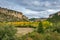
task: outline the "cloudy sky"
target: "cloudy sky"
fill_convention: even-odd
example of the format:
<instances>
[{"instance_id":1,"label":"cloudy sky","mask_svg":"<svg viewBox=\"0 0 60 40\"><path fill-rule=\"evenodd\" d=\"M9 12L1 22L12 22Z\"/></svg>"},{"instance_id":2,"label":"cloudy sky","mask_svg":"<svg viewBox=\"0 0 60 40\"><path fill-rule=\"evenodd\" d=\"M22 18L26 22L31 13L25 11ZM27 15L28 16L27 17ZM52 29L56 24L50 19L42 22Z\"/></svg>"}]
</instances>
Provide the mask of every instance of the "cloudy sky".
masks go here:
<instances>
[{"instance_id":1,"label":"cloudy sky","mask_svg":"<svg viewBox=\"0 0 60 40\"><path fill-rule=\"evenodd\" d=\"M49 16L50 14L60 11L60 0L0 0L0 7L6 8L18 11L22 12L23 14L30 18L34 18L32 17L39 18L44 18Z\"/></svg>"}]
</instances>

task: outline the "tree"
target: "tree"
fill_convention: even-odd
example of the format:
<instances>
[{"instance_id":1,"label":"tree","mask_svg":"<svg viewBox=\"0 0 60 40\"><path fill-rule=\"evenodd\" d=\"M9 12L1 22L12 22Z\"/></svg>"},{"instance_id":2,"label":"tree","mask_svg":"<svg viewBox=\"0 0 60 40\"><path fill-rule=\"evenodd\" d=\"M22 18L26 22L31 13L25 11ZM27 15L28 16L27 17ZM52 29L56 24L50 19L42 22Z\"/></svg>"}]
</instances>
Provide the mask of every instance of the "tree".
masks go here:
<instances>
[{"instance_id":1,"label":"tree","mask_svg":"<svg viewBox=\"0 0 60 40\"><path fill-rule=\"evenodd\" d=\"M43 33L44 31L43 26L41 20L37 29L38 34L39 33Z\"/></svg>"}]
</instances>

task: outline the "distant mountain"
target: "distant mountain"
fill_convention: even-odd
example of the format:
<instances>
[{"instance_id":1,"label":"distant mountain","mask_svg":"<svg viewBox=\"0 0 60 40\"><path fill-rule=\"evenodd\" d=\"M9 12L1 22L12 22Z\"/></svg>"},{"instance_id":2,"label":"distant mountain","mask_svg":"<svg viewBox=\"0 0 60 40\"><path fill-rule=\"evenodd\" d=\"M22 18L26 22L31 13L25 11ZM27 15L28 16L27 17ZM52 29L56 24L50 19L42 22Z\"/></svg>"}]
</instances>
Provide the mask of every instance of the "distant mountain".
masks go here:
<instances>
[{"instance_id":1,"label":"distant mountain","mask_svg":"<svg viewBox=\"0 0 60 40\"><path fill-rule=\"evenodd\" d=\"M25 16L25 14L24 16L22 12L20 12L12 10L5 8L1 8L0 6L0 22L4 22L4 21L8 22L12 22L23 21L28 21L28 17Z\"/></svg>"},{"instance_id":2,"label":"distant mountain","mask_svg":"<svg viewBox=\"0 0 60 40\"><path fill-rule=\"evenodd\" d=\"M37 22L47 20L47 18L32 18L28 20L33 21Z\"/></svg>"},{"instance_id":3,"label":"distant mountain","mask_svg":"<svg viewBox=\"0 0 60 40\"><path fill-rule=\"evenodd\" d=\"M54 22L60 22L60 10L59 12L49 15L49 18L47 19L48 21L56 23Z\"/></svg>"}]
</instances>

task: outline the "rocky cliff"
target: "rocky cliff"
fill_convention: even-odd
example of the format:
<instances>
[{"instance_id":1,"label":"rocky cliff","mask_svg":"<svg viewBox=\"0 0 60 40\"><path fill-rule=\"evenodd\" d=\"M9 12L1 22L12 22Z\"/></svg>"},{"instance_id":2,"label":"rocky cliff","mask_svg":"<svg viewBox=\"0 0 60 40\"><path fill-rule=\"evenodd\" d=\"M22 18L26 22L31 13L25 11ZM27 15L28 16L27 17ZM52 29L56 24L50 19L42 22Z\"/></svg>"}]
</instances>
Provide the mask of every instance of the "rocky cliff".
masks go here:
<instances>
[{"instance_id":1,"label":"rocky cliff","mask_svg":"<svg viewBox=\"0 0 60 40\"><path fill-rule=\"evenodd\" d=\"M7 21L12 22L16 21L14 22L19 21L28 21L28 17L25 16L25 14L24 16L22 12L20 12L12 10L5 8L1 8L0 6L0 22Z\"/></svg>"}]
</instances>

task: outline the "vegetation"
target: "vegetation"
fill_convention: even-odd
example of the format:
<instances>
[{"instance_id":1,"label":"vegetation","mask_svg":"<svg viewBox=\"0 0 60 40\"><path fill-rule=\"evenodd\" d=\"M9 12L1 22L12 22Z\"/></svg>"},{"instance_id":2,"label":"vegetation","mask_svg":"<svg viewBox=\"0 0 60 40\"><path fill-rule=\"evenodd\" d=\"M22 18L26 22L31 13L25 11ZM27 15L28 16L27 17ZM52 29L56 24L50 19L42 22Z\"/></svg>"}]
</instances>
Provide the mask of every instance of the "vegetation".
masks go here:
<instances>
[{"instance_id":1,"label":"vegetation","mask_svg":"<svg viewBox=\"0 0 60 40\"><path fill-rule=\"evenodd\" d=\"M3 23L5 22L0 22L2 24L7 24L12 25L16 27L29 27L36 28L40 25L37 25L41 22L7 22ZM47 21L42 21L42 24L44 29L49 26L53 24L52 23Z\"/></svg>"},{"instance_id":2,"label":"vegetation","mask_svg":"<svg viewBox=\"0 0 60 40\"><path fill-rule=\"evenodd\" d=\"M0 23L0 40L16 40L16 35L15 37L16 31L17 31L15 27L7 24L6 26L6 24L2 25Z\"/></svg>"},{"instance_id":3,"label":"vegetation","mask_svg":"<svg viewBox=\"0 0 60 40\"><path fill-rule=\"evenodd\" d=\"M47 26L49 27L43 28L42 22L40 22L38 28L37 26L37 31L35 31L31 33L25 35L20 38L20 40L60 40L60 23L57 24L59 25L57 25L53 23L52 24L52 25ZM49 21L49 23L50 23L50 22ZM47 24L46 23L46 25L47 25ZM44 29L44 30L43 31L43 29Z\"/></svg>"},{"instance_id":4,"label":"vegetation","mask_svg":"<svg viewBox=\"0 0 60 40\"><path fill-rule=\"evenodd\" d=\"M52 33L45 33L41 34L36 32L32 32L32 33L27 34L21 37L20 40L60 40L60 34L58 33L50 32Z\"/></svg>"},{"instance_id":5,"label":"vegetation","mask_svg":"<svg viewBox=\"0 0 60 40\"><path fill-rule=\"evenodd\" d=\"M39 22L5 22L5 24L14 25L12 26L19 27L29 27L36 28L38 26ZM0 22L2 24L4 24L4 22Z\"/></svg>"},{"instance_id":6,"label":"vegetation","mask_svg":"<svg viewBox=\"0 0 60 40\"><path fill-rule=\"evenodd\" d=\"M28 33L29 34L23 35L24 36L16 37L15 33L16 34L16 29L14 28L14 25L18 24L21 25L21 24L25 23L24 25L29 26L25 24L28 24L28 22L19 22L19 23L16 23L16 22L2 22L0 23L0 38L1 40L60 40L60 29L59 29L60 23L58 23L58 25L55 25L55 24L47 21L41 21L41 22L38 22L35 25L38 23L38 26L36 27L37 30L34 31L34 32L31 33ZM29 24L32 24L36 22L31 22L31 23L29 23ZM13 24L14 24L14 25Z\"/></svg>"},{"instance_id":7,"label":"vegetation","mask_svg":"<svg viewBox=\"0 0 60 40\"><path fill-rule=\"evenodd\" d=\"M52 18L50 18L46 19L50 22L56 23L60 22L60 15L58 15L58 12L54 14Z\"/></svg>"},{"instance_id":8,"label":"vegetation","mask_svg":"<svg viewBox=\"0 0 60 40\"><path fill-rule=\"evenodd\" d=\"M37 30L38 33L44 33L44 31L43 27L42 22L40 22Z\"/></svg>"}]
</instances>

